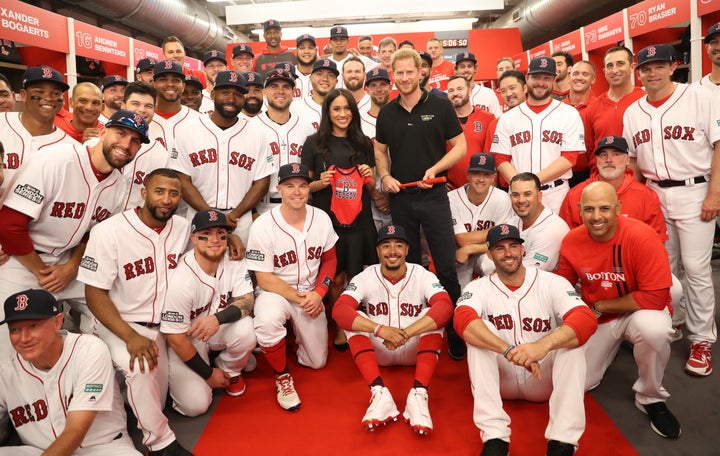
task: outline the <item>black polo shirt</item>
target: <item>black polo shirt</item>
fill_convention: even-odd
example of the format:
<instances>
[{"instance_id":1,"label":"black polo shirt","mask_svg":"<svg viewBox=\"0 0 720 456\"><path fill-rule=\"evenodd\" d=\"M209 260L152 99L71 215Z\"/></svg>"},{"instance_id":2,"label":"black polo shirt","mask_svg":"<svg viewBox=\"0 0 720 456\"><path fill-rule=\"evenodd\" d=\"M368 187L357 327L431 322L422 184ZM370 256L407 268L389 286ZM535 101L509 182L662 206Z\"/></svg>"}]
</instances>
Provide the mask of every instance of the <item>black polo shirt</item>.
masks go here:
<instances>
[{"instance_id":1,"label":"black polo shirt","mask_svg":"<svg viewBox=\"0 0 720 456\"><path fill-rule=\"evenodd\" d=\"M376 125L376 140L387 146L391 160L391 175L402 183L421 180L427 170L440 160L447 152L446 141L463 133L462 127L451 103L448 99L430 95L424 89L418 102L409 113L400 103L400 96L382 107L378 115ZM445 170L437 176L448 175Z\"/></svg>"}]
</instances>

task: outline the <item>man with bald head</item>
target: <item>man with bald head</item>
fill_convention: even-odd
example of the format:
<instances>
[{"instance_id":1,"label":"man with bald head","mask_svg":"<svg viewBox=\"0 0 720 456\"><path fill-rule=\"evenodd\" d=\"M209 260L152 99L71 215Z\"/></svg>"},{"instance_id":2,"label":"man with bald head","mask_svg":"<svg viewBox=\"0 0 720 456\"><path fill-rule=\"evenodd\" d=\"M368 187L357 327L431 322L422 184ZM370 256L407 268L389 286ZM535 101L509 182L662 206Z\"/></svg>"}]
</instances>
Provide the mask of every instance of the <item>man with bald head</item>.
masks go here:
<instances>
[{"instance_id":1,"label":"man with bald head","mask_svg":"<svg viewBox=\"0 0 720 456\"><path fill-rule=\"evenodd\" d=\"M665 368L669 359L672 333L669 290L672 283L669 261L663 245L655 230L642 222L628 217L620 217L621 205L613 186L606 182L593 182L583 190L579 206L583 224L571 230L562 242L557 273L572 283L580 282L582 299L598 317L599 328L586 344L587 377L586 388L591 389L598 385L617 352L622 340L632 343L634 357L638 365L638 378L633 386L636 407L649 416L652 430L666 438L678 438L681 432L679 423L664 403L670 395L662 385Z\"/></svg>"},{"instance_id":2,"label":"man with bald head","mask_svg":"<svg viewBox=\"0 0 720 456\"><path fill-rule=\"evenodd\" d=\"M89 82L81 82L74 87L70 101L71 113L61 113L55 117L54 124L61 129L78 142L83 143L89 139L98 137L103 127L99 120L103 107L103 95L99 88L94 84Z\"/></svg>"}]
</instances>

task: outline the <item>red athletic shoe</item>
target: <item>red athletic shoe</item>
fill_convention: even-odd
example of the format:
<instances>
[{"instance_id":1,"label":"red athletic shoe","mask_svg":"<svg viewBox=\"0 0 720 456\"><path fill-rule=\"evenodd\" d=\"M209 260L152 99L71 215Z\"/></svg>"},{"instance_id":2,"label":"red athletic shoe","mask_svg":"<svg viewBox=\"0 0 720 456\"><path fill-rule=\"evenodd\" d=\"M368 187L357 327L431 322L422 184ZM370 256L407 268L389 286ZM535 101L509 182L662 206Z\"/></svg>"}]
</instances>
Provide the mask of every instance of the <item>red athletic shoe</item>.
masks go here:
<instances>
[{"instance_id":1,"label":"red athletic shoe","mask_svg":"<svg viewBox=\"0 0 720 456\"><path fill-rule=\"evenodd\" d=\"M685 366L685 370L688 374L698 376L706 376L712 374L711 351L710 343L706 342L700 342L691 345L691 352Z\"/></svg>"},{"instance_id":2,"label":"red athletic shoe","mask_svg":"<svg viewBox=\"0 0 720 456\"><path fill-rule=\"evenodd\" d=\"M240 375L232 377L230 381L230 385L226 389L226 393L231 396L235 397L240 396L245 392L246 388L246 384L244 380Z\"/></svg>"}]
</instances>

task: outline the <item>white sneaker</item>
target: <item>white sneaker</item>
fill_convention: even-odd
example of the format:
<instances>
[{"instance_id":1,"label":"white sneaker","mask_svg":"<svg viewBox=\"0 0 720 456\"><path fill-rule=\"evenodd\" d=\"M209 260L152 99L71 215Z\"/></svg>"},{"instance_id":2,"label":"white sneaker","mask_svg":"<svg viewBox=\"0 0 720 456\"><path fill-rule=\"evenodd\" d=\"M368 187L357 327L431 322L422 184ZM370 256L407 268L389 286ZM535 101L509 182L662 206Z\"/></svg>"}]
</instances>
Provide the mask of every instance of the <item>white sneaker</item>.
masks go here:
<instances>
[{"instance_id":1,"label":"white sneaker","mask_svg":"<svg viewBox=\"0 0 720 456\"><path fill-rule=\"evenodd\" d=\"M282 408L289 411L296 411L300 408L301 402L299 396L295 390L292 376L288 373L276 377L277 397L277 401Z\"/></svg>"},{"instance_id":2,"label":"white sneaker","mask_svg":"<svg viewBox=\"0 0 720 456\"><path fill-rule=\"evenodd\" d=\"M247 373L253 372L257 367L257 362L256 357L252 354L251 353L244 368L242 368L242 372Z\"/></svg>"},{"instance_id":3,"label":"white sneaker","mask_svg":"<svg viewBox=\"0 0 720 456\"><path fill-rule=\"evenodd\" d=\"M414 431L421 435L430 435L433 430L433 425L428 406L428 396L426 388L411 388L407 398L406 407L403 416L406 422L408 422Z\"/></svg>"},{"instance_id":4,"label":"white sneaker","mask_svg":"<svg viewBox=\"0 0 720 456\"><path fill-rule=\"evenodd\" d=\"M368 431L372 431L391 422L396 421L399 415L399 412L388 388L380 385L371 387L371 397L370 404L362 420L362 424Z\"/></svg>"}]
</instances>

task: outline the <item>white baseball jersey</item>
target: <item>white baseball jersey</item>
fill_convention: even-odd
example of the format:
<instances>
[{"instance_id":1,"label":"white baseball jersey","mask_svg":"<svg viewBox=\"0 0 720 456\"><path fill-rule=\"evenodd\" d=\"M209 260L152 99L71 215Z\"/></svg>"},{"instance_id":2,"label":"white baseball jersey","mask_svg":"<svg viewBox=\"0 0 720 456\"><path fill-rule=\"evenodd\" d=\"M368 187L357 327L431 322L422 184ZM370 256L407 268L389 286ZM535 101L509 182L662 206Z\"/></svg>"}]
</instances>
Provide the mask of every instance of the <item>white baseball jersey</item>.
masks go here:
<instances>
[{"instance_id":1,"label":"white baseball jersey","mask_svg":"<svg viewBox=\"0 0 720 456\"><path fill-rule=\"evenodd\" d=\"M360 273L353 277L343 293L355 299L369 319L377 323L398 328L405 328L420 318L423 310L429 307L428 302L435 294L445 291L435 275L421 266L416 264L408 263L406 275L398 283L393 283L384 277L379 264L370 266Z\"/></svg>"},{"instance_id":2,"label":"white baseball jersey","mask_svg":"<svg viewBox=\"0 0 720 456\"><path fill-rule=\"evenodd\" d=\"M138 216L136 210L131 209L114 216L93 229L78 272L78 280L86 284L105 290L109 290L109 296L117 308L122 318L127 322L159 323L162 309L170 285L169 281L170 271L176 268L189 236L189 222L175 214L159 233L142 222Z\"/></svg>"},{"instance_id":3,"label":"white baseball jersey","mask_svg":"<svg viewBox=\"0 0 720 456\"><path fill-rule=\"evenodd\" d=\"M304 228L302 232L289 225L282 217L279 206L259 216L251 227L245 258L249 271L270 272L280 278L297 291L313 291L315 287L323 252L330 250L336 243L338 236L334 230L329 216L323 211L308 205Z\"/></svg>"},{"instance_id":4,"label":"white baseball jersey","mask_svg":"<svg viewBox=\"0 0 720 456\"><path fill-rule=\"evenodd\" d=\"M84 235L94 225L108 218L120 210L120 195L124 194L125 183L119 170L114 170L101 182L95 177L87 148L75 143L56 145L45 149L43 154L33 154L25 163L15 182L9 190L4 205L16 210L32 218L28 227L30 236L36 250L58 256L79 244Z\"/></svg>"},{"instance_id":5,"label":"white baseball jersey","mask_svg":"<svg viewBox=\"0 0 720 456\"><path fill-rule=\"evenodd\" d=\"M313 133L317 131L320 123L322 110L322 106L318 104L310 97L297 101L291 104L291 112L293 116L298 116L303 123L311 125L313 129Z\"/></svg>"},{"instance_id":6,"label":"white baseball jersey","mask_svg":"<svg viewBox=\"0 0 720 456\"><path fill-rule=\"evenodd\" d=\"M4 182L0 189L0 196L8 186L12 178L19 168L29 157L37 152L44 152L44 148L60 143L78 143L61 129L56 127L51 134L39 136L33 136L25 129L20 120L20 113L15 112L0 113L0 141L3 145L5 151L3 160L4 172Z\"/></svg>"},{"instance_id":7,"label":"white baseball jersey","mask_svg":"<svg viewBox=\"0 0 720 456\"><path fill-rule=\"evenodd\" d=\"M24 444L43 449L48 448L66 427L67 413L75 411L98 411L80 446L88 450L110 444L120 444L128 449L123 454L139 454L134 448L127 431L127 421L121 395L115 379L115 372L108 349L100 339L91 335L72 334L62 330L63 350L58 361L50 370L39 369L16 353L0 365L0 415L9 415L10 421ZM119 454L109 450L104 454Z\"/></svg>"},{"instance_id":8,"label":"white baseball jersey","mask_svg":"<svg viewBox=\"0 0 720 456\"><path fill-rule=\"evenodd\" d=\"M312 85L310 81L310 77L311 73L305 74L299 71L296 66L296 71L297 79L295 79L294 98L296 100L307 98L311 98L313 93Z\"/></svg>"},{"instance_id":9,"label":"white baseball jersey","mask_svg":"<svg viewBox=\"0 0 720 456\"><path fill-rule=\"evenodd\" d=\"M172 283L184 285L173 287L168 291L162 314L160 330L166 334L182 334L187 333L193 320L201 316L212 315L225 308L232 299L253 292L253 285L244 260L236 261L231 261L226 252L214 276L207 275L198 264L193 250L183 256L178 267L171 275Z\"/></svg>"},{"instance_id":10,"label":"white baseball jersey","mask_svg":"<svg viewBox=\"0 0 720 456\"><path fill-rule=\"evenodd\" d=\"M213 112L215 108L214 103L207 89L202 89L202 101L198 112L201 114L209 114Z\"/></svg>"},{"instance_id":11,"label":"white baseball jersey","mask_svg":"<svg viewBox=\"0 0 720 456\"><path fill-rule=\"evenodd\" d=\"M169 159L169 151L157 140L151 140L150 144L143 144L132 162L125 166L122 171L126 184L126 192L122 201L122 209L125 210L143 206L144 201L141 195L141 189L145 187L147 176L156 169L167 167Z\"/></svg>"},{"instance_id":12,"label":"white baseball jersey","mask_svg":"<svg viewBox=\"0 0 720 456\"><path fill-rule=\"evenodd\" d=\"M470 99L470 103L475 106L478 106L482 109L491 113L496 117L500 117L503 112L495 92L491 89L476 83L471 90Z\"/></svg>"},{"instance_id":13,"label":"white baseball jersey","mask_svg":"<svg viewBox=\"0 0 720 456\"><path fill-rule=\"evenodd\" d=\"M696 83L710 90L714 93L720 93L720 86L716 84L710 80L710 74L708 74L704 76Z\"/></svg>"},{"instance_id":14,"label":"white baseball jersey","mask_svg":"<svg viewBox=\"0 0 720 456\"><path fill-rule=\"evenodd\" d=\"M527 228L523 228L523 221L517 216L514 224L518 227L521 236L524 241L525 255L522 262L526 266L532 266L542 270L552 272L555 268L559 258L559 253L562 240L569 231L569 228L565 221L547 207L545 207L541 213L531 226Z\"/></svg>"},{"instance_id":15,"label":"white baseball jersey","mask_svg":"<svg viewBox=\"0 0 720 456\"><path fill-rule=\"evenodd\" d=\"M573 308L586 305L570 283L564 278L549 272L527 266L524 283L517 289L512 291L494 274L472 281L463 289L463 293L456 306L470 306L480 318L492 324L497 330L498 335L505 341L516 345L535 342L560 326L564 315Z\"/></svg>"},{"instance_id":16,"label":"white baseball jersey","mask_svg":"<svg viewBox=\"0 0 720 456\"><path fill-rule=\"evenodd\" d=\"M254 119L249 122L238 120L235 125L225 130L221 129L207 116L202 116L186 123L176 137L176 148L171 152L170 167L190 177L192 182L209 206L223 211L234 208L241 202L254 182L275 173L275 166L261 131ZM239 219L238 226L249 226L252 216L249 210ZM194 217L194 211L189 211L188 218Z\"/></svg>"},{"instance_id":17,"label":"white baseball jersey","mask_svg":"<svg viewBox=\"0 0 720 456\"><path fill-rule=\"evenodd\" d=\"M373 143L375 142L377 117L370 114L368 110L370 105L368 105L366 110L360 111L361 125L362 130L364 134L370 138Z\"/></svg>"},{"instance_id":18,"label":"white baseball jersey","mask_svg":"<svg viewBox=\"0 0 720 456\"><path fill-rule=\"evenodd\" d=\"M720 109L712 92L698 84L678 84L670 98L657 108L648 103L646 95L627 107L623 119L623 135L628 143L631 157L636 157L638 167L645 178L652 180L684 180L699 176L708 176L711 172L713 149L713 143L720 140Z\"/></svg>"},{"instance_id":19,"label":"white baseball jersey","mask_svg":"<svg viewBox=\"0 0 720 456\"><path fill-rule=\"evenodd\" d=\"M454 234L459 234L490 229L497 224L507 223L514 218L511 202L507 193L493 186L489 187L488 193L484 200L478 205L473 204L468 198L467 193L468 184L448 193L448 198L450 205Z\"/></svg>"},{"instance_id":20,"label":"white baseball jersey","mask_svg":"<svg viewBox=\"0 0 720 456\"><path fill-rule=\"evenodd\" d=\"M273 121L265 112L257 116L252 120L257 131L261 131L262 139L265 149L265 153L271 157L274 168L268 192L263 202L275 204L279 204L281 199L276 189L278 182L278 171L281 166L291 163L300 163L303 146L307 137L315 133L315 129L296 112L291 111L291 117L287 122L281 125ZM261 214L272 206L262 205Z\"/></svg>"},{"instance_id":21,"label":"white baseball jersey","mask_svg":"<svg viewBox=\"0 0 720 456\"><path fill-rule=\"evenodd\" d=\"M156 112L149 126L149 136L151 140L154 139L160 142L168 151L172 151L175 143L175 138L180 131L187 131L185 122L200 117L201 114L183 105L179 111L168 119L166 119Z\"/></svg>"},{"instance_id":22,"label":"white baseball jersey","mask_svg":"<svg viewBox=\"0 0 720 456\"><path fill-rule=\"evenodd\" d=\"M361 99L361 100L357 102L357 106L359 111L361 112L365 111L369 108L371 104L371 100L369 94L365 93Z\"/></svg>"},{"instance_id":23,"label":"white baseball jersey","mask_svg":"<svg viewBox=\"0 0 720 456\"><path fill-rule=\"evenodd\" d=\"M498 120L490 152L511 156L510 162L518 172L531 172L536 174L562 155L560 152L585 151L584 138L584 128L578 111L573 107L553 99L548 107L538 114L531 110L526 102L503 114ZM572 170L568 169L560 178L569 179L572 175Z\"/></svg>"},{"instance_id":24,"label":"white baseball jersey","mask_svg":"<svg viewBox=\"0 0 720 456\"><path fill-rule=\"evenodd\" d=\"M109 120L109 118L103 114L101 113L98 119L98 122L104 126Z\"/></svg>"}]
</instances>

